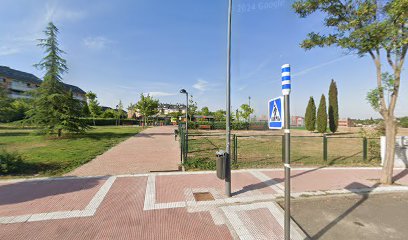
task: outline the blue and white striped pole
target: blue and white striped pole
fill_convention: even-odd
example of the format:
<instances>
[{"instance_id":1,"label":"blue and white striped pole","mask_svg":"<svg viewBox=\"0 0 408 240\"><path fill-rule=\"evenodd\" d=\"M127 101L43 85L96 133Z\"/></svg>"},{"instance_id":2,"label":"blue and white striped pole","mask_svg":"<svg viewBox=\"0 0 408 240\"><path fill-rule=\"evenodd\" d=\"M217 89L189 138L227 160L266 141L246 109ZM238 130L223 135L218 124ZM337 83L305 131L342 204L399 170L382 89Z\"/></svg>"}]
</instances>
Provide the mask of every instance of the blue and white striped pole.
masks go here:
<instances>
[{"instance_id":1,"label":"blue and white striped pole","mask_svg":"<svg viewBox=\"0 0 408 240\"><path fill-rule=\"evenodd\" d=\"M291 85L290 64L285 64L281 66L282 82L282 93L284 96L284 109L285 113L284 126L285 148L285 157L284 161L285 177L285 209L284 224L285 240L290 240L290 194L291 196L290 189L290 99Z\"/></svg>"},{"instance_id":2,"label":"blue and white striped pole","mask_svg":"<svg viewBox=\"0 0 408 240\"><path fill-rule=\"evenodd\" d=\"M289 95L291 90L291 81L290 70L290 66L289 64L285 64L281 66L282 72L282 91L283 95Z\"/></svg>"}]
</instances>

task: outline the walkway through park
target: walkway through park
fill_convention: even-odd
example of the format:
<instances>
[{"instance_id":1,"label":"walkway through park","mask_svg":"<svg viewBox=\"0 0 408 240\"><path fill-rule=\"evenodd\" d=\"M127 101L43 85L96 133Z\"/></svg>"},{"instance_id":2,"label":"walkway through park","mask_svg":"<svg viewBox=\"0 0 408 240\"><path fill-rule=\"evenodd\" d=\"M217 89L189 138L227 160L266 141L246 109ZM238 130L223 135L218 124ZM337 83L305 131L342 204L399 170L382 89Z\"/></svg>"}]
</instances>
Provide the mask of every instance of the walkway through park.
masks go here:
<instances>
[{"instance_id":1,"label":"walkway through park","mask_svg":"<svg viewBox=\"0 0 408 240\"><path fill-rule=\"evenodd\" d=\"M283 239L283 211L277 203L283 196L284 187L283 180L284 173L282 169L233 170L232 177L233 196L227 199L224 194L224 182L218 179L213 172L177 172L134 174L98 177L68 177L52 179L30 179L4 180L0 181L0 239L28 240L33 239L99 239L138 239L142 240L163 239L175 240L184 239L254 239ZM379 186L376 181L380 175L380 168L305 168L292 170L292 197L297 198L338 194L347 195L358 195L362 193L408 192L408 170L395 170L396 186ZM292 221L292 240L308 239L300 228ZM341 218L333 215L334 222L329 224L320 231L324 240L326 234ZM350 207L341 217L355 209L358 205Z\"/></svg>"},{"instance_id":2,"label":"walkway through park","mask_svg":"<svg viewBox=\"0 0 408 240\"><path fill-rule=\"evenodd\" d=\"M180 153L178 141L175 141L174 134L175 127L171 126L157 127L149 128L119 144L96 158L90 162L76 169L67 175L72 176L101 176L126 174L143 173L161 171L178 171L180 162Z\"/></svg>"}]
</instances>

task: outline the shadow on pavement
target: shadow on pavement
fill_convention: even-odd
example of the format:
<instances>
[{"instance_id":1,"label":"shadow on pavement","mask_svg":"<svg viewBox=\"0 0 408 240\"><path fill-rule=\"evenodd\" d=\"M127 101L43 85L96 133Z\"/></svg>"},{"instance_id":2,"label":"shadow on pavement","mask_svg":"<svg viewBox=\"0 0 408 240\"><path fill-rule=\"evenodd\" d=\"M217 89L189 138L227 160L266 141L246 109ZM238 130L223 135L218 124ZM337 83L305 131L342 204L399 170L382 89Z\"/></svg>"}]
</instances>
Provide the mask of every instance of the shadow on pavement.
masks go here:
<instances>
[{"instance_id":1,"label":"shadow on pavement","mask_svg":"<svg viewBox=\"0 0 408 240\"><path fill-rule=\"evenodd\" d=\"M0 205L14 204L21 203L34 200L57 195L76 192L81 191L86 189L90 189L100 184L101 178L88 178L86 179L70 179L60 180L46 181L32 181L20 182L8 184L0 185Z\"/></svg>"}]
</instances>

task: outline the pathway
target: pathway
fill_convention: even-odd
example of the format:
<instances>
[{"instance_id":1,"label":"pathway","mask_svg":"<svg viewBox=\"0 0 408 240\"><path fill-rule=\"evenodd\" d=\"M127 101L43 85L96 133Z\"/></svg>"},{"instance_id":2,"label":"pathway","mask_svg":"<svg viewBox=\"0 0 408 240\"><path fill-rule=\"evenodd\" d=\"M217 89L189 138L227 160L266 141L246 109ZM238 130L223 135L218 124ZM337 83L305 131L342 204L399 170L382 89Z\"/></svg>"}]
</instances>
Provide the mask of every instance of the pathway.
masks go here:
<instances>
[{"instance_id":1,"label":"pathway","mask_svg":"<svg viewBox=\"0 0 408 240\"><path fill-rule=\"evenodd\" d=\"M53 179L0 181L0 239L159 239L283 239L283 211L274 201L283 197L283 169L257 169L255 170L238 170L232 172L232 183L233 197L227 199L224 195L224 182L216 178L215 172L184 172L152 173L98 177L69 177ZM364 192L408 192L408 170L395 170L395 178L398 184L393 186L378 186L375 181L380 175L380 168L326 168L320 169L304 168L292 170L292 197L297 198L307 196L335 194L360 194ZM305 239L304 233L292 222L292 240ZM207 198L198 198L202 193L206 193Z\"/></svg>"},{"instance_id":2,"label":"pathway","mask_svg":"<svg viewBox=\"0 0 408 240\"><path fill-rule=\"evenodd\" d=\"M125 174L144 173L158 171L175 171L179 170L180 156L178 141L175 141L174 134L174 126L165 126L163 127L157 127L149 128L117 145L88 163L67 174L71 176L100 176Z\"/></svg>"}]
</instances>

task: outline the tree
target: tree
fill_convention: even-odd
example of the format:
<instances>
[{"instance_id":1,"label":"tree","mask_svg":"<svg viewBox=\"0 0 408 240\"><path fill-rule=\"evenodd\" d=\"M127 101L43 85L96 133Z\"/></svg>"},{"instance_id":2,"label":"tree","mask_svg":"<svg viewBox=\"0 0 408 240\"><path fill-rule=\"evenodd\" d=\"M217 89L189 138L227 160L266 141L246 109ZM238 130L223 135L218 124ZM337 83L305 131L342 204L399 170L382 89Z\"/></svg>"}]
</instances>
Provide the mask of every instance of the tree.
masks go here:
<instances>
[{"instance_id":1,"label":"tree","mask_svg":"<svg viewBox=\"0 0 408 240\"><path fill-rule=\"evenodd\" d=\"M57 132L59 138L63 131L73 132L77 133L85 131L88 127L84 120L80 119L81 111L81 105L80 101L73 98L72 92L68 92L62 82L62 75L68 71L66 60L61 57L65 52L59 48L57 36L59 32L58 28L51 22L47 26L45 31L46 39L39 39L39 46L45 49L46 56L39 63L34 66L41 70L45 70L44 80L38 89L32 93L34 98L33 103L33 107L28 112L29 120L41 127L44 132L49 133Z\"/></svg>"},{"instance_id":2,"label":"tree","mask_svg":"<svg viewBox=\"0 0 408 240\"><path fill-rule=\"evenodd\" d=\"M325 26L333 30L331 34L326 35L322 35L318 33L309 33L308 38L302 42L301 46L306 49L310 49L316 47L337 46L357 55L362 56L369 55L373 61L376 69L376 81L377 87L369 95L370 99L374 101L374 109L379 112L384 120L386 132L386 143L385 160L381 177L380 182L386 184L392 184L393 169L394 165L395 145L396 128L397 122L394 114L399 92L401 80L401 73L408 48L408 1L404 0L374 1L375 0L355 1L328 0L324 1L312 0L301 0L294 3L293 7L300 17L305 17L315 12L326 14L324 21ZM392 70L392 87L390 100L387 104L384 95L383 76L383 55L386 55L386 62ZM372 99L373 95L377 99Z\"/></svg>"},{"instance_id":3,"label":"tree","mask_svg":"<svg viewBox=\"0 0 408 240\"><path fill-rule=\"evenodd\" d=\"M326 100L324 94L322 94L319 105L317 113L317 126L316 128L319 133L325 133L327 130L327 113Z\"/></svg>"},{"instance_id":4,"label":"tree","mask_svg":"<svg viewBox=\"0 0 408 240\"><path fill-rule=\"evenodd\" d=\"M248 123L251 120L249 119L250 115L254 112L254 109L252 108L247 104L243 104L240 106L241 110L239 114L243 119L247 120Z\"/></svg>"},{"instance_id":5,"label":"tree","mask_svg":"<svg viewBox=\"0 0 408 240\"><path fill-rule=\"evenodd\" d=\"M214 119L217 121L225 121L226 119L226 111L224 110L217 110L214 114Z\"/></svg>"},{"instance_id":6,"label":"tree","mask_svg":"<svg viewBox=\"0 0 408 240\"><path fill-rule=\"evenodd\" d=\"M159 100L156 100L148 94L146 97L144 94L141 94L140 96L140 100L136 103L135 107L143 117L144 121L144 125L146 126L147 120L147 118L153 115L158 113L158 110Z\"/></svg>"},{"instance_id":7,"label":"tree","mask_svg":"<svg viewBox=\"0 0 408 240\"><path fill-rule=\"evenodd\" d=\"M8 95L4 86L0 82L0 122L8 122L10 118L11 106L11 102L12 102Z\"/></svg>"},{"instance_id":8,"label":"tree","mask_svg":"<svg viewBox=\"0 0 408 240\"><path fill-rule=\"evenodd\" d=\"M316 106L313 97L310 97L306 110L305 117L305 126L307 130L312 132L315 131L316 127Z\"/></svg>"},{"instance_id":9,"label":"tree","mask_svg":"<svg viewBox=\"0 0 408 240\"><path fill-rule=\"evenodd\" d=\"M205 107L202 108L200 112L200 114L204 116L208 116L211 115L211 111L210 113L209 108L205 106Z\"/></svg>"},{"instance_id":10,"label":"tree","mask_svg":"<svg viewBox=\"0 0 408 240\"><path fill-rule=\"evenodd\" d=\"M197 108L197 102L194 101L193 96L194 95L190 95L188 110L188 114L190 121L192 121L192 117L197 113L198 106Z\"/></svg>"},{"instance_id":11,"label":"tree","mask_svg":"<svg viewBox=\"0 0 408 240\"><path fill-rule=\"evenodd\" d=\"M93 124L95 127L95 118L101 114L102 110L97 99L97 95L91 91L87 92L89 93L86 93L87 102L90 114L92 116L93 120Z\"/></svg>"},{"instance_id":12,"label":"tree","mask_svg":"<svg viewBox=\"0 0 408 240\"><path fill-rule=\"evenodd\" d=\"M124 113L123 109L123 105L121 101L122 100L120 100L117 106L116 117L118 120L118 125L120 125L120 120Z\"/></svg>"},{"instance_id":13,"label":"tree","mask_svg":"<svg viewBox=\"0 0 408 240\"><path fill-rule=\"evenodd\" d=\"M338 126L339 115L338 110L338 93L337 86L336 82L332 79L329 90L329 105L328 109L329 121L329 127L331 132L333 133L337 132Z\"/></svg>"}]
</instances>

